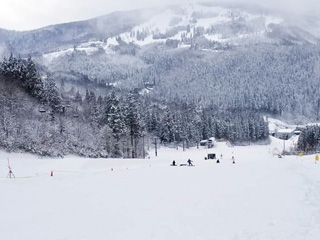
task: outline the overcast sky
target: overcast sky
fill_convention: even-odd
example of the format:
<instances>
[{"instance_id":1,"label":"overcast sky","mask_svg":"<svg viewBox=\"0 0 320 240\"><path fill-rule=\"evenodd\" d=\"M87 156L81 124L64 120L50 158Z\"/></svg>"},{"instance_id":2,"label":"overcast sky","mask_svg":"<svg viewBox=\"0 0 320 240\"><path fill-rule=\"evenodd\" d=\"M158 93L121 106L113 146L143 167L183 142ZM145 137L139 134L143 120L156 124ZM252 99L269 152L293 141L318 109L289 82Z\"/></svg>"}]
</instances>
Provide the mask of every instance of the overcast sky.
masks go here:
<instances>
[{"instance_id":1,"label":"overcast sky","mask_svg":"<svg viewBox=\"0 0 320 240\"><path fill-rule=\"evenodd\" d=\"M114 11L123 10L127 10L173 4L192 2L211 2L217 0L131 0L9 0L0 2L0 28L16 30L27 30L39 28L47 25L74 21L87 19L106 14ZM232 1L246 3L252 3L262 5L267 8L282 10L292 14L309 15L311 14L317 16L317 13L320 9L320 0L218 0L221 2L228 2Z\"/></svg>"}]
</instances>

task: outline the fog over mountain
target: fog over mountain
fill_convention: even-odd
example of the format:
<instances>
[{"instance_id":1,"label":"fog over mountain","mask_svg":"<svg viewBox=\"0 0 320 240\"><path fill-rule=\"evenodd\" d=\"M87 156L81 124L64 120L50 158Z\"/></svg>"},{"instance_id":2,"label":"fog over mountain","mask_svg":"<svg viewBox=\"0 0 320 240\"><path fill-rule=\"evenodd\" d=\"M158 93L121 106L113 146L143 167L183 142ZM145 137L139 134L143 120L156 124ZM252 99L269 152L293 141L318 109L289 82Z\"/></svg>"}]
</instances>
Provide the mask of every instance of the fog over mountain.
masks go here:
<instances>
[{"instance_id":1,"label":"fog over mountain","mask_svg":"<svg viewBox=\"0 0 320 240\"><path fill-rule=\"evenodd\" d=\"M320 6L319 0L272 0L266 1L244 0L216 0L210 1L198 0L164 0L160 2L153 0L133 0L135 1L121 0L116 1L108 0L85 0L81 1L71 0L49 0L45 1L35 0L27 0L23 1L17 0L12 0L1 3L0 14L0 28L16 30L29 30L60 23L84 20L111 13L111 12L118 11L149 8L163 6L178 4L184 4L194 2L208 2L221 4L246 5L258 6L269 10L282 12L291 17L293 16L313 19L318 17L317 10Z\"/></svg>"}]
</instances>

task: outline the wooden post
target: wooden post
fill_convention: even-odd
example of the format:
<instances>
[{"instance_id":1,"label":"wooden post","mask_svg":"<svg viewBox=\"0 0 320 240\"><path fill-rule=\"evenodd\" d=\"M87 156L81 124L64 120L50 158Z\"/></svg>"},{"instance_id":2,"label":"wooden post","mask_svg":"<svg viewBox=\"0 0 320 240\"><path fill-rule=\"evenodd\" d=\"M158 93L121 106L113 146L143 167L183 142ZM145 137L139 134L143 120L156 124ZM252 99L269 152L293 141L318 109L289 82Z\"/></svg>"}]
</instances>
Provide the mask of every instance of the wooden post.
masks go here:
<instances>
[{"instance_id":1,"label":"wooden post","mask_svg":"<svg viewBox=\"0 0 320 240\"><path fill-rule=\"evenodd\" d=\"M157 138L155 138L155 156L157 156Z\"/></svg>"},{"instance_id":2,"label":"wooden post","mask_svg":"<svg viewBox=\"0 0 320 240\"><path fill-rule=\"evenodd\" d=\"M143 157L145 160L145 135L143 135Z\"/></svg>"},{"instance_id":3,"label":"wooden post","mask_svg":"<svg viewBox=\"0 0 320 240\"><path fill-rule=\"evenodd\" d=\"M151 138L154 140L155 148L155 156L157 156L157 138Z\"/></svg>"}]
</instances>

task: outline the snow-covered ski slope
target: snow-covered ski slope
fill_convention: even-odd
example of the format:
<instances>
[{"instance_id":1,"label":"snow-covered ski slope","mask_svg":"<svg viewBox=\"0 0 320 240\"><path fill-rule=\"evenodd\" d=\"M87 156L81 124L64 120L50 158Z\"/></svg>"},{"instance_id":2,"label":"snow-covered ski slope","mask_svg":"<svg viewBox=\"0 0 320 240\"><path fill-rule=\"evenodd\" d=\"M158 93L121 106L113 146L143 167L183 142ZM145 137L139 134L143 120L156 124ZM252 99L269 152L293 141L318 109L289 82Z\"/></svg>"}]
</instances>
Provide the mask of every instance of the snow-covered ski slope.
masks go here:
<instances>
[{"instance_id":1,"label":"snow-covered ski slope","mask_svg":"<svg viewBox=\"0 0 320 240\"><path fill-rule=\"evenodd\" d=\"M94 54L103 49L109 55L115 54L111 47L119 45L118 38L125 43L133 43L140 47L152 44L166 43L166 41L175 40L179 41L179 48L191 48L190 42L185 40L201 36L205 39L224 44L233 44L237 45L243 42L252 41L256 42L259 41L268 42L267 34L272 31L271 26L280 24L284 22L283 18L273 15L269 15L258 13L254 14L242 9L216 6L211 6L204 4L194 3L173 7L168 7L157 13L145 22L135 26L129 31L107 38L105 42L95 39L79 44L75 44L77 50L82 51L89 55ZM52 60L65 55L71 55L75 48L70 46L67 48L63 48L43 55L43 59L46 64L50 63Z\"/></svg>"},{"instance_id":2,"label":"snow-covered ski slope","mask_svg":"<svg viewBox=\"0 0 320 240\"><path fill-rule=\"evenodd\" d=\"M214 149L194 148L186 151L162 148L158 152L158 157L154 157L154 152L150 150L150 159L142 160L100 159L86 159L75 157L67 157L63 159L47 159L25 154L11 154L0 152L0 239L7 240L31 239L36 240L124 240L128 239L147 240L309 240L320 239L320 163L315 164L315 155L299 157L295 156L286 156L279 158L272 154L274 148L282 149L283 141L272 138L271 144L266 146L229 147L226 143L218 143ZM196 167L171 167L170 164L174 158L178 164L185 163L189 157L193 161ZM7 179L7 158L10 158L11 167L17 179ZM222 163L218 164L213 160L203 160L207 153L216 153ZM231 156L235 157L236 164L232 164ZM55 176L50 177L51 170ZM285 144L289 146L290 140Z\"/></svg>"}]
</instances>

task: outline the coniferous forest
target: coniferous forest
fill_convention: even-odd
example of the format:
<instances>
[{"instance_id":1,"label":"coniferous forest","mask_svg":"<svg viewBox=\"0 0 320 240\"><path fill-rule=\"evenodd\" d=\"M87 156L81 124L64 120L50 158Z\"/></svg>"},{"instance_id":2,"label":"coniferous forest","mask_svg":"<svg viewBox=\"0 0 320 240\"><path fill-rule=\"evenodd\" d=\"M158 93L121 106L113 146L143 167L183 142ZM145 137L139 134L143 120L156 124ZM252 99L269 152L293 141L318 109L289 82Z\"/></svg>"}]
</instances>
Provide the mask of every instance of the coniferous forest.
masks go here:
<instances>
[{"instance_id":1,"label":"coniferous forest","mask_svg":"<svg viewBox=\"0 0 320 240\"><path fill-rule=\"evenodd\" d=\"M319 151L320 141L320 126L316 125L312 125L314 126L308 126L302 133L299 137L298 146L297 146L299 151L305 152L308 153L314 153Z\"/></svg>"},{"instance_id":2,"label":"coniferous forest","mask_svg":"<svg viewBox=\"0 0 320 240\"><path fill-rule=\"evenodd\" d=\"M262 116L249 110L240 112L230 111L217 111L212 107L202 108L193 103L173 104L165 104L146 95L141 95L134 92L110 90L105 96L97 96L94 91L87 90L83 96L77 91L73 97L64 97L59 91L51 74L41 77L32 59L23 60L12 55L1 63L1 105L0 140L2 147L12 151L23 151L52 156L62 156L66 154L77 154L90 157L142 157L146 148L157 141L164 144L194 146L201 140L214 136L219 139L223 138L235 143L244 143L255 142L266 139L268 135L268 127Z\"/></svg>"},{"instance_id":3,"label":"coniferous forest","mask_svg":"<svg viewBox=\"0 0 320 240\"><path fill-rule=\"evenodd\" d=\"M212 137L229 141L233 144L267 143L269 132L265 116L272 116L288 120L293 119L298 123L304 121L315 121L319 119L319 80L319 51L307 46L283 46L275 48L271 44L272 53L264 46L257 50L243 52L239 49L232 57L224 58L223 54L217 59L196 50L172 52L168 50L158 54L153 50L138 57L149 64L136 70L118 64L116 69L108 60L99 62L104 56L90 56L75 49L73 54L59 58L59 65L49 69L36 63L30 58L20 58L12 55L1 62L1 123L0 134L2 147L12 151L23 151L36 153L41 155L60 156L67 154L76 154L92 157L143 157L146 149L157 142L168 145L195 146L200 140ZM84 65L89 63L97 65L90 76L83 72ZM64 67L70 69L67 75L56 69ZM105 82L96 78L96 74L105 75ZM301 145L301 149L310 150L311 145ZM103 66L110 64L107 73L103 72ZM118 79L120 83L116 87L110 84Z\"/></svg>"}]
</instances>

